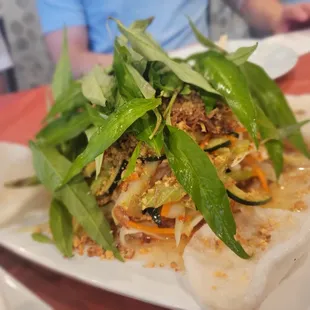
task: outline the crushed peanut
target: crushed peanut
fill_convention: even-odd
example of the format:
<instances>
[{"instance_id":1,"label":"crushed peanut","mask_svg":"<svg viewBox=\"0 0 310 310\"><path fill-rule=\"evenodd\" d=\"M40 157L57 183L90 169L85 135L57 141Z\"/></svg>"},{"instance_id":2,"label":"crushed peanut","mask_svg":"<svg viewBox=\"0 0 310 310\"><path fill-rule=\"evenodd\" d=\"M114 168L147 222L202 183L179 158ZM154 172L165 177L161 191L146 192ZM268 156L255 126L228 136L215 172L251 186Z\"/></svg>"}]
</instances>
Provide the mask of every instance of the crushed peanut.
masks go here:
<instances>
[{"instance_id":1,"label":"crushed peanut","mask_svg":"<svg viewBox=\"0 0 310 310\"><path fill-rule=\"evenodd\" d=\"M225 272L219 271L215 271L213 275L218 278L227 278L228 276Z\"/></svg>"},{"instance_id":2,"label":"crushed peanut","mask_svg":"<svg viewBox=\"0 0 310 310\"><path fill-rule=\"evenodd\" d=\"M307 206L305 202L301 200L297 201L290 209L292 211L294 211L299 212L304 210L307 209Z\"/></svg>"},{"instance_id":3,"label":"crushed peanut","mask_svg":"<svg viewBox=\"0 0 310 310\"><path fill-rule=\"evenodd\" d=\"M105 255L106 259L110 260L114 259L114 255L112 251L108 250L105 252Z\"/></svg>"},{"instance_id":4,"label":"crushed peanut","mask_svg":"<svg viewBox=\"0 0 310 310\"><path fill-rule=\"evenodd\" d=\"M155 262L150 262L146 264L143 266L146 268L154 268L155 266Z\"/></svg>"},{"instance_id":5,"label":"crushed peanut","mask_svg":"<svg viewBox=\"0 0 310 310\"><path fill-rule=\"evenodd\" d=\"M148 248L140 248L139 251L140 254L146 254L150 252L150 249Z\"/></svg>"}]
</instances>

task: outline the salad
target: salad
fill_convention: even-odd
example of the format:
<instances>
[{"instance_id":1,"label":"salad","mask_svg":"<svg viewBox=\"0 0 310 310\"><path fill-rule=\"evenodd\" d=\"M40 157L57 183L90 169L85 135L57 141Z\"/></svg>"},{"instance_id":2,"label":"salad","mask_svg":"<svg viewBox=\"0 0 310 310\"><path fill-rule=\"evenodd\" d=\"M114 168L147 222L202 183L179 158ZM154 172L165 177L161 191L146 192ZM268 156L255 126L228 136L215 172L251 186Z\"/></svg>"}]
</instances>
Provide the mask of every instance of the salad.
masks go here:
<instances>
[{"instance_id":1,"label":"salad","mask_svg":"<svg viewBox=\"0 0 310 310\"><path fill-rule=\"evenodd\" d=\"M171 240L177 245L188 242L194 233L206 223L221 243L242 259L251 259L256 254L246 250L236 236L235 216L240 205L258 209L273 200L272 184L276 184L281 175L284 165L284 150L290 146L309 158L310 154L299 129L307 122L298 123L280 89L268 76L262 68L248 61L257 46L240 48L234 52L229 53L206 38L189 22L199 42L208 48L205 52L194 54L186 59L172 59L152 38L145 28L153 21L149 19L136 21L128 28L115 19L121 35L115 39L113 64L109 69L98 66L78 81L72 78L66 35L64 31L62 55L56 69L52 85L54 104L50 107L42 129L30 144L36 176L28 179L29 184L42 183L53 196L49 216L51 239L46 235L37 233L32 236L40 242L53 242L64 256L71 257L76 252L82 254L88 245L88 255L123 261L136 255L137 244Z\"/></svg>"}]
</instances>

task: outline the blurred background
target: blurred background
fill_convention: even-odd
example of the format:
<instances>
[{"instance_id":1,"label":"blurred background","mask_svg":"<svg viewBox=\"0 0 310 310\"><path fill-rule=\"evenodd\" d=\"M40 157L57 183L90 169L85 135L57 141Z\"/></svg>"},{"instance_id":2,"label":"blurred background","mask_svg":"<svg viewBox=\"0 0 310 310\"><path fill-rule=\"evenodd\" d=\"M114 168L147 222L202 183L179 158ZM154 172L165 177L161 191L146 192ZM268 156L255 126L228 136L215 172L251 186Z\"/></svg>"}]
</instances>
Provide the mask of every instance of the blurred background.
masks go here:
<instances>
[{"instance_id":1,"label":"blurred background","mask_svg":"<svg viewBox=\"0 0 310 310\"><path fill-rule=\"evenodd\" d=\"M54 67L50 59L42 36L39 18L37 13L35 0L0 0L0 16L3 36L7 38L7 44L14 64L13 69L16 81L16 86L18 90L28 89L36 86L49 83L53 72ZM230 38L243 38L249 36L248 28L245 22L225 4L220 0L211 0L209 10L209 25L210 37L217 40L221 34L228 33ZM6 79L11 78L10 84L14 84L13 78L6 75ZM10 87L14 89L14 85Z\"/></svg>"},{"instance_id":2,"label":"blurred background","mask_svg":"<svg viewBox=\"0 0 310 310\"><path fill-rule=\"evenodd\" d=\"M49 83L51 81L54 65L49 56L42 33L36 4L36 0L0 0L0 31L8 50L11 61L9 67L2 71L7 85L6 91L17 91L32 88L40 85ZM245 21L234 11L227 4L232 3L236 4L240 0L229 1L219 0L210 0L208 6L206 13L206 19L208 26L209 37L213 40L218 40L222 34L227 34L230 39L241 39L256 36L258 34L251 31ZM288 2L293 3L299 2L295 0ZM271 3L275 0L270 0ZM63 2L64 7L66 2ZM283 3L288 1L281 1Z\"/></svg>"}]
</instances>

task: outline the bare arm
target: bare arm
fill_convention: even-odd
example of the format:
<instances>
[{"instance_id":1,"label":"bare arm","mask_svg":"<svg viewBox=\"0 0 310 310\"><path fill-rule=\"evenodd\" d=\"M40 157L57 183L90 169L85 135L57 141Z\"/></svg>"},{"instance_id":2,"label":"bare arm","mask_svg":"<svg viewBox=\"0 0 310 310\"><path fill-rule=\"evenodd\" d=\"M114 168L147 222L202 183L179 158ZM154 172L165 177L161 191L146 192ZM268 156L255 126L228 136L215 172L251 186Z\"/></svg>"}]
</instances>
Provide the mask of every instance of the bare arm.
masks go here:
<instances>
[{"instance_id":1,"label":"bare arm","mask_svg":"<svg viewBox=\"0 0 310 310\"><path fill-rule=\"evenodd\" d=\"M278 0L226 0L226 3L238 11L248 23L250 25L255 28L260 30L278 33L281 32L286 32L292 30L295 26L299 24L301 25L310 21L310 3L290 4L283 4Z\"/></svg>"},{"instance_id":2,"label":"bare arm","mask_svg":"<svg viewBox=\"0 0 310 310\"><path fill-rule=\"evenodd\" d=\"M88 50L88 37L87 30L85 26L74 26L67 29L68 37L69 52L73 73L76 78L83 74L91 70L94 65L99 64L103 66L109 66L112 62L114 57L110 54L104 54L94 53ZM59 59L62 45L63 30L59 30L54 32L48 33L45 38L49 52L55 64Z\"/></svg>"}]
</instances>

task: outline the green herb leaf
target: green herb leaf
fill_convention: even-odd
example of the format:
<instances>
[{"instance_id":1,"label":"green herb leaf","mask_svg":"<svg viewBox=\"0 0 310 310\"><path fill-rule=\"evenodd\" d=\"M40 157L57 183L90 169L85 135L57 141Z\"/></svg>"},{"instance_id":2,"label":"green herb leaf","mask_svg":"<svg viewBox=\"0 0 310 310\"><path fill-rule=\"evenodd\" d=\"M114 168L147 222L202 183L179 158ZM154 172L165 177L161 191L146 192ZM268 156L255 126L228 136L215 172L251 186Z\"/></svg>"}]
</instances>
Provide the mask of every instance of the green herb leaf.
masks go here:
<instances>
[{"instance_id":1,"label":"green herb leaf","mask_svg":"<svg viewBox=\"0 0 310 310\"><path fill-rule=\"evenodd\" d=\"M71 214L80 224L89 236L106 250L111 250L118 259L123 260L113 243L113 237L111 233L111 229L103 214L98 206L95 197L89 194L90 189L82 177L76 178L69 183L65 185L55 192L66 175L71 163L54 148L40 146L30 141L30 147L32 151L34 168L38 177L47 189L55 193L54 194L55 198L63 203Z\"/></svg>"},{"instance_id":2,"label":"green herb leaf","mask_svg":"<svg viewBox=\"0 0 310 310\"><path fill-rule=\"evenodd\" d=\"M259 131L263 140L269 140L264 144L268 152L269 157L272 162L277 178L279 178L282 172L283 168L283 144L280 139L278 131L273 124L267 117L259 106L257 103L256 107L257 111L257 123Z\"/></svg>"},{"instance_id":3,"label":"green herb leaf","mask_svg":"<svg viewBox=\"0 0 310 310\"><path fill-rule=\"evenodd\" d=\"M102 113L95 107L90 105L91 104L86 103L84 106L88 114L88 116L92 124L96 126L100 126L104 124L106 121L108 117L108 116Z\"/></svg>"},{"instance_id":4,"label":"green herb leaf","mask_svg":"<svg viewBox=\"0 0 310 310\"><path fill-rule=\"evenodd\" d=\"M5 187L10 188L20 188L24 187L33 186L40 184L40 182L37 177L38 176L29 176L31 177L20 178L22 179L17 179L5 182L4 185Z\"/></svg>"},{"instance_id":5,"label":"green herb leaf","mask_svg":"<svg viewBox=\"0 0 310 310\"><path fill-rule=\"evenodd\" d=\"M53 199L51 203L49 214L49 224L53 237L56 246L63 255L67 257L72 257L72 246L73 236L72 219L71 215L63 204L57 200Z\"/></svg>"},{"instance_id":6,"label":"green herb leaf","mask_svg":"<svg viewBox=\"0 0 310 310\"><path fill-rule=\"evenodd\" d=\"M70 166L70 163L65 157L61 156L55 148L44 146L40 146L30 140L29 145L32 152L33 164L36 174L38 178L41 182L49 191L54 192L60 185L62 180L62 176L67 172ZM61 158L61 160L58 159Z\"/></svg>"},{"instance_id":7,"label":"green herb leaf","mask_svg":"<svg viewBox=\"0 0 310 310\"><path fill-rule=\"evenodd\" d=\"M284 95L281 90L277 85L267 74L262 68L255 64L247 62L241 66L243 72L249 82L250 88L254 97L256 97L261 107L266 115L273 123L278 128L283 128L297 123L295 116L290 108ZM301 152L307 157L310 158L310 153L306 144L300 131L298 131L288 137L288 140Z\"/></svg>"},{"instance_id":8,"label":"green herb leaf","mask_svg":"<svg viewBox=\"0 0 310 310\"><path fill-rule=\"evenodd\" d=\"M68 86L58 97L53 105L52 105L50 110L45 119L45 121L50 121L58 114L66 112L77 109L77 108L82 106L86 101L86 100L82 93L81 89L81 85L79 81L72 81Z\"/></svg>"},{"instance_id":9,"label":"green herb leaf","mask_svg":"<svg viewBox=\"0 0 310 310\"><path fill-rule=\"evenodd\" d=\"M153 110L154 113L156 117L156 124L154 129L150 137L148 138L151 140L152 140L159 130L162 124L162 116L160 112L159 112L157 108Z\"/></svg>"},{"instance_id":10,"label":"green herb leaf","mask_svg":"<svg viewBox=\"0 0 310 310\"><path fill-rule=\"evenodd\" d=\"M131 75L136 84L143 95L144 98L149 99L155 97L155 90L140 74L134 67L129 64L125 64L126 67L128 71Z\"/></svg>"},{"instance_id":11,"label":"green herb leaf","mask_svg":"<svg viewBox=\"0 0 310 310\"><path fill-rule=\"evenodd\" d=\"M148 112L142 117L137 120L131 127L131 131L135 134L138 139L144 142L150 146L156 153L159 157L161 154L161 152L163 148L163 136L162 132L156 133L158 134L151 138L157 124L157 119L153 113L152 112Z\"/></svg>"},{"instance_id":12,"label":"green herb leaf","mask_svg":"<svg viewBox=\"0 0 310 310\"><path fill-rule=\"evenodd\" d=\"M196 38L202 45L207 47L211 49L217 50L217 51L222 53L226 53L226 51L222 49L222 48L218 46L211 40L210 40L203 35L198 29L189 17L187 17L189 21L190 26Z\"/></svg>"},{"instance_id":13,"label":"green herb leaf","mask_svg":"<svg viewBox=\"0 0 310 310\"><path fill-rule=\"evenodd\" d=\"M144 99L134 99L120 107L119 109L112 113L106 121L104 125L100 126L97 131L91 138L87 147L83 153L79 155L72 165L66 177L63 182L63 184L67 183L70 179L81 171L84 166L93 160L100 154L102 153L116 141L134 122L148 111L156 108L161 103L161 99Z\"/></svg>"},{"instance_id":14,"label":"green herb leaf","mask_svg":"<svg viewBox=\"0 0 310 310\"><path fill-rule=\"evenodd\" d=\"M41 233L32 233L32 235L31 236L34 241L41 243L53 244L54 243L53 240L52 240L47 236Z\"/></svg>"},{"instance_id":15,"label":"green herb leaf","mask_svg":"<svg viewBox=\"0 0 310 310\"><path fill-rule=\"evenodd\" d=\"M205 106L205 110L207 114L209 113L216 108L216 105L220 98L220 97L214 94L209 93L205 92L200 92L200 96L203 101Z\"/></svg>"},{"instance_id":16,"label":"green herb leaf","mask_svg":"<svg viewBox=\"0 0 310 310\"><path fill-rule=\"evenodd\" d=\"M134 171L136 164L136 162L139 156L141 148L141 142L139 142L136 147L132 154L127 166L127 167L124 173L123 174L121 179L124 180L130 176Z\"/></svg>"},{"instance_id":17,"label":"green herb leaf","mask_svg":"<svg viewBox=\"0 0 310 310\"><path fill-rule=\"evenodd\" d=\"M128 48L119 44L118 40L115 40L114 63L114 69L118 84L118 89L121 96L125 99L130 100L136 98L140 98L144 97L148 99L155 97L155 91L152 87L140 74L130 63L126 63L126 56L128 53Z\"/></svg>"},{"instance_id":18,"label":"green herb leaf","mask_svg":"<svg viewBox=\"0 0 310 310\"><path fill-rule=\"evenodd\" d=\"M113 93L112 91L115 81L114 77L107 74L102 66L97 65L83 78L82 83L82 90L83 94L91 103L103 106L106 106L107 99L111 98Z\"/></svg>"},{"instance_id":19,"label":"green herb leaf","mask_svg":"<svg viewBox=\"0 0 310 310\"><path fill-rule=\"evenodd\" d=\"M72 79L72 75L70 62L68 48L68 43L67 32L66 27L63 32L63 37L62 50L60 58L56 67L52 82L52 93L55 101L56 100L57 100L62 93L67 89Z\"/></svg>"},{"instance_id":20,"label":"green herb leaf","mask_svg":"<svg viewBox=\"0 0 310 310\"><path fill-rule=\"evenodd\" d=\"M38 143L53 146L51 145L56 145L73 138L77 136L84 131L91 123L91 122L88 116L88 112L81 112L70 117L70 120L66 117L62 117L55 120L50 123L40 131L37 135Z\"/></svg>"},{"instance_id":21,"label":"green herb leaf","mask_svg":"<svg viewBox=\"0 0 310 310\"><path fill-rule=\"evenodd\" d=\"M257 48L258 44L257 42L255 45L247 47L242 47L238 49L234 52L227 55L226 56L227 59L233 62L238 66L244 64L254 52Z\"/></svg>"},{"instance_id":22,"label":"green herb leaf","mask_svg":"<svg viewBox=\"0 0 310 310\"><path fill-rule=\"evenodd\" d=\"M298 122L295 124L287 126L283 128L279 128L278 132L281 139L284 139L299 131L302 127L310 122L310 120L303 120L305 121Z\"/></svg>"},{"instance_id":23,"label":"green herb leaf","mask_svg":"<svg viewBox=\"0 0 310 310\"><path fill-rule=\"evenodd\" d=\"M149 80L151 85L158 91L161 91L161 94L165 97L171 97L174 92L178 89L179 90L183 89L184 85L184 84L167 66L160 62L151 62L149 66L148 75ZM189 85L185 85L187 86L187 93L188 91Z\"/></svg>"},{"instance_id":24,"label":"green herb leaf","mask_svg":"<svg viewBox=\"0 0 310 310\"><path fill-rule=\"evenodd\" d=\"M256 145L258 144L257 135L256 111L247 82L239 67L217 52L209 51L208 56L199 63L201 70L203 70L205 75L216 90L223 96L230 107L239 120L245 127L253 139Z\"/></svg>"},{"instance_id":25,"label":"green herb leaf","mask_svg":"<svg viewBox=\"0 0 310 310\"><path fill-rule=\"evenodd\" d=\"M121 33L128 39L131 44L133 49L137 52L145 57L149 61L160 61L164 63L168 67L177 75L180 80L189 84L195 85L209 92L217 93L210 85L205 78L191 68L188 64L182 63L178 63L174 61L164 52L158 46L150 36L140 31L136 31L125 27L120 21L114 19L116 22Z\"/></svg>"},{"instance_id":26,"label":"green herb leaf","mask_svg":"<svg viewBox=\"0 0 310 310\"><path fill-rule=\"evenodd\" d=\"M130 26L130 29L139 31L144 32L151 23L153 22L154 18L153 16L145 19L143 19L134 21Z\"/></svg>"},{"instance_id":27,"label":"green herb leaf","mask_svg":"<svg viewBox=\"0 0 310 310\"><path fill-rule=\"evenodd\" d=\"M103 153L99 155L95 158L96 174L96 179L97 179L100 173L103 161L103 157L104 153ZM97 130L97 128L93 127L90 128L85 131L88 140L89 141L91 137Z\"/></svg>"},{"instance_id":28,"label":"green herb leaf","mask_svg":"<svg viewBox=\"0 0 310 310\"><path fill-rule=\"evenodd\" d=\"M146 19L137 20L132 23L129 27L130 29L138 31L145 32L145 31L149 25L153 22L154 18L155 17L150 17ZM128 41L126 37L122 35L118 38L118 39L121 44L122 42L122 45L127 45Z\"/></svg>"},{"instance_id":29,"label":"green herb leaf","mask_svg":"<svg viewBox=\"0 0 310 310\"><path fill-rule=\"evenodd\" d=\"M234 237L236 233L236 225L231 211L227 194L224 186L218 176L215 168L212 164L208 157L199 147L191 137L183 131L173 127L168 126L168 130L165 134L165 150L170 166L179 182L185 190L192 198L197 208L201 213L212 230L225 244L239 256L243 258L250 258L240 244Z\"/></svg>"}]
</instances>

